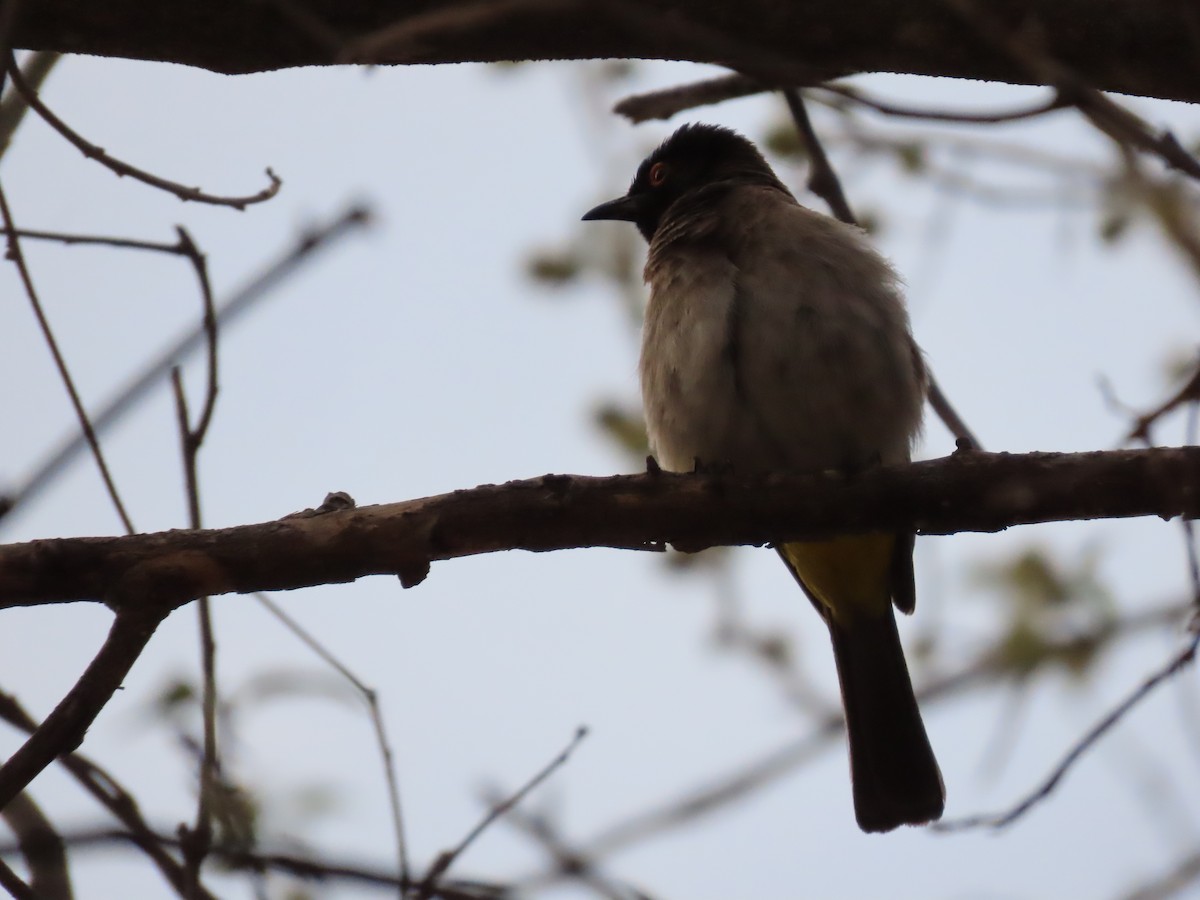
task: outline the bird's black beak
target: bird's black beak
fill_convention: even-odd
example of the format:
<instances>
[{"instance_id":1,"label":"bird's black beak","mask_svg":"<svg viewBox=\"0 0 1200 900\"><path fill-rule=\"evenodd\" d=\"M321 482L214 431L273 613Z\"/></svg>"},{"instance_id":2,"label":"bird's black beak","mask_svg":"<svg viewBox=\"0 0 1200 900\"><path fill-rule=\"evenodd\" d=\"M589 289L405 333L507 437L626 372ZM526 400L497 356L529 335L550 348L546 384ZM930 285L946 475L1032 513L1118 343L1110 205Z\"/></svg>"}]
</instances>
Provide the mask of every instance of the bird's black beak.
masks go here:
<instances>
[{"instance_id":1,"label":"bird's black beak","mask_svg":"<svg viewBox=\"0 0 1200 900\"><path fill-rule=\"evenodd\" d=\"M644 197L640 195L628 195L603 203L586 212L582 217L582 221L601 220L614 220L635 222L639 219L644 208Z\"/></svg>"}]
</instances>

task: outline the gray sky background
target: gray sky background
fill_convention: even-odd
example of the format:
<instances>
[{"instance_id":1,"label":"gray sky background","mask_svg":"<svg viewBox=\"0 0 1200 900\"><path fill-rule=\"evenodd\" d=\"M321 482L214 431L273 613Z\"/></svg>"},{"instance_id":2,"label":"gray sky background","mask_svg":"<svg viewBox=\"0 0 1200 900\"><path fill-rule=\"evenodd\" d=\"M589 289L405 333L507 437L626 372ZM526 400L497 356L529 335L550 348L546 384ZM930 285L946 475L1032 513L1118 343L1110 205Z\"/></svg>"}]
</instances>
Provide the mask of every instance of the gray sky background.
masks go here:
<instances>
[{"instance_id":1,"label":"gray sky background","mask_svg":"<svg viewBox=\"0 0 1200 900\"><path fill-rule=\"evenodd\" d=\"M344 490L366 505L553 472L605 474L632 468L589 422L596 402L636 399L636 337L627 313L599 280L562 294L535 287L521 273L526 252L620 225L580 225L582 211L622 190L642 154L682 121L718 121L757 136L779 114L774 99L745 100L636 128L599 117L582 65L416 67L392 71L310 70L231 78L164 65L67 58L52 75L43 97L66 121L110 152L160 174L222 194L258 191L269 164L286 182L277 199L243 213L188 204L102 170L30 117L0 170L19 226L173 240L173 224L185 223L208 256L218 298L351 198L371 202L378 225L319 259L221 338L221 401L201 462L205 524L219 526L270 520ZM592 732L570 762L528 804L555 812L568 839L582 841L636 811L660 804L805 734L809 727L758 668L713 646L716 586L702 574L676 575L652 554L595 550L547 554L503 554L439 564L415 591L385 577L276 598L380 692L398 761L413 859L424 865L478 820L480 785L517 786L555 755L582 723ZM1115 248L1098 244L1092 209L993 209L957 199L883 165L844 167L851 203L886 215L880 246L907 278L915 331L946 391L990 450L1082 450L1114 447L1126 427L1096 386L1107 377L1124 401L1145 408L1164 396L1163 357L1195 347L1200 305L1189 272L1142 226ZM1005 833L860 835L854 824L843 745L733 805L608 860L604 869L660 898L799 897L981 898L1112 897L1170 866L1200 841L1200 740L1179 712L1196 707L1194 669L1138 710L1076 768L1050 800ZM1174 650L1171 635L1152 634L1108 655L1086 686L1059 675L1042 678L1022 705L1006 687L927 706L925 718L947 782L950 818L1007 806L1041 780L1080 734ZM277 829L298 831L328 853L387 865L392 837L370 726L351 701L302 696L262 702L239 717L230 761L240 777L276 798L317 782L335 792L337 808L313 824L285 801L267 812ZM35 280L86 401L95 407L200 313L198 294L186 263L142 254L24 243ZM1123 611L1182 597L1188 587L1178 526L1143 520L1048 526L919 541L917 621L901 623L907 637L934 623L964 662L999 623L996 598L971 583L966 567L1045 541L1072 562L1093 551ZM151 820L169 827L194 815L188 766L147 710L163 679L196 672L195 612L172 616L82 747L136 792ZM0 268L1 480L17 482L74 422L11 265ZM0 684L38 714L48 712L100 645L110 618L101 608L81 606L7 611L0 635ZM170 391L164 386L105 441L116 478L139 530L183 527L186 517ZM824 631L772 553L737 550L731 580L756 625L784 627L797 640L803 669L833 702L837 691ZM244 696L263 673L322 673L315 658L246 597L215 600L222 690ZM120 531L90 460L83 459L36 505L6 523L4 541ZM875 76L862 85L925 105L1008 106L1038 92L972 83ZM157 876L133 854L91 855L76 869L79 898L164 895ZM500 823L455 866L458 874L502 879L540 865L537 848ZM1069 115L1000 132L1056 153L1104 162L1112 150ZM102 812L53 769L34 782L34 795L64 827L104 821ZM709 75L693 65L645 64L629 91ZM1138 100L1143 115L1195 138L1195 110ZM946 455L953 440L932 420L920 455ZM195 358L186 365L193 406L200 402L204 366ZM1011 742L1002 768L986 765L998 736ZM1005 183L1023 183L1019 169L980 169ZM780 174L799 190L804 173L782 164ZM1174 443L1184 432L1173 420L1159 438ZM330 898L374 895L339 887ZM19 744L3 732L0 753Z\"/></svg>"}]
</instances>

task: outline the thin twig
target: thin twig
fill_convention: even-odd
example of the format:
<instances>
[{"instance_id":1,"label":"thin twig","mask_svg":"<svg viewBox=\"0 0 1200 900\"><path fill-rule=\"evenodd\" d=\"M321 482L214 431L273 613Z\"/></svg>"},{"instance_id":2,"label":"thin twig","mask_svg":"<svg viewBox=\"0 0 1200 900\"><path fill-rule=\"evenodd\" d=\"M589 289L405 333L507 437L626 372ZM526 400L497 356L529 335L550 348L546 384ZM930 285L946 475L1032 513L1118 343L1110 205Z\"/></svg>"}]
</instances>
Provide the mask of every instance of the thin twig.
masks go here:
<instances>
[{"instance_id":1,"label":"thin twig","mask_svg":"<svg viewBox=\"0 0 1200 900\"><path fill-rule=\"evenodd\" d=\"M627 900L632 895L645 898L644 892L638 891L622 890L600 871L597 862L569 845L563 837L555 831L546 817L527 814L518 809L512 809L505 819L507 823L537 841L551 858L558 871L569 875L574 880L581 883L608 900Z\"/></svg>"},{"instance_id":2,"label":"thin twig","mask_svg":"<svg viewBox=\"0 0 1200 900\"><path fill-rule=\"evenodd\" d=\"M1200 180L1200 160L1186 151L1171 131L1156 132L1148 123L1089 84L1068 66L1054 57L1041 38L1027 30L1019 33L1006 25L990 8L972 0L942 0L943 5L960 17L986 46L1006 56L1034 81L1054 87L1066 103L1075 107L1099 129L1120 144L1128 144L1159 157L1167 165Z\"/></svg>"},{"instance_id":3,"label":"thin twig","mask_svg":"<svg viewBox=\"0 0 1200 900\"><path fill-rule=\"evenodd\" d=\"M220 196L207 193L200 189L162 178L111 156L100 147L88 141L68 126L41 101L36 92L23 78L13 56L9 53L7 68L14 87L20 92L31 109L56 131L83 153L85 157L95 160L119 176L128 176L147 185L166 191L185 201L191 201L243 210L246 206L263 202L275 197L283 183L270 168L265 169L269 182L268 186L256 194L245 196Z\"/></svg>"},{"instance_id":4,"label":"thin twig","mask_svg":"<svg viewBox=\"0 0 1200 900\"><path fill-rule=\"evenodd\" d=\"M809 190L827 203L836 218L847 224L858 225L857 220L847 200L838 178L812 125L800 92L793 87L782 92L800 135L800 139L806 150L811 164L807 186Z\"/></svg>"},{"instance_id":5,"label":"thin twig","mask_svg":"<svg viewBox=\"0 0 1200 900\"><path fill-rule=\"evenodd\" d=\"M808 734L790 742L733 771L718 775L705 784L659 805L634 814L604 829L576 849L577 855L594 862L710 814L775 782L811 760L844 731L844 718L839 711L818 718ZM986 652L957 671L940 677L922 687L916 695L922 705L944 698L961 695L969 689L988 686L1011 669L1004 653ZM1177 621L1188 612L1187 604L1167 603L1101 626L1086 638L1097 651L1122 639ZM517 895L525 896L571 873L556 872L538 874L516 881ZM1055 656L1058 646L1048 647L1047 656ZM1081 639L1077 636L1063 643L1075 643Z\"/></svg>"},{"instance_id":6,"label":"thin twig","mask_svg":"<svg viewBox=\"0 0 1200 900\"><path fill-rule=\"evenodd\" d=\"M189 467L195 469L194 458L204 441L211 422L219 392L218 361L218 324L205 255L199 249L185 228L178 226L179 244L184 248L184 255L192 264L201 288L201 296L203 307L202 325L207 353L207 379L204 405L197 424L187 429L192 459ZM199 527L198 496L194 511L196 522L192 527Z\"/></svg>"},{"instance_id":7,"label":"thin twig","mask_svg":"<svg viewBox=\"0 0 1200 900\"><path fill-rule=\"evenodd\" d=\"M612 111L625 117L635 125L651 120L666 120L680 112L702 106L712 105L773 90L755 79L736 73L661 90L628 96L616 103Z\"/></svg>"},{"instance_id":8,"label":"thin twig","mask_svg":"<svg viewBox=\"0 0 1200 900\"><path fill-rule=\"evenodd\" d=\"M109 773L81 754L73 752L58 756L58 760L77 782L127 828L127 839L146 854L180 896L184 893L184 869L173 856L165 850L160 838L143 818L135 797L131 794ZM38 724L13 696L0 692L0 719L30 734L37 730ZM206 890L199 895L200 900L216 900Z\"/></svg>"},{"instance_id":9,"label":"thin twig","mask_svg":"<svg viewBox=\"0 0 1200 900\"><path fill-rule=\"evenodd\" d=\"M212 801L216 791L218 763L217 724L217 694L215 668L216 649L209 598L205 596L196 599L201 648L203 737L200 762L199 787L195 823L190 829L181 824L179 831L185 866L185 899L192 900L200 890L200 870L212 844ZM203 435L191 426L180 370L177 366L171 373L184 466L190 528L202 528L198 486L197 459ZM209 334L210 366L209 399L214 402L216 394L215 369L216 328L214 323ZM205 317L206 323L211 320L211 296L206 290ZM211 404L206 402L206 408L211 416Z\"/></svg>"},{"instance_id":10,"label":"thin twig","mask_svg":"<svg viewBox=\"0 0 1200 900\"><path fill-rule=\"evenodd\" d=\"M29 888L39 900L71 900L73 894L69 874L66 846L61 836L26 790L15 797L0 813L5 823L17 838L30 875Z\"/></svg>"},{"instance_id":11,"label":"thin twig","mask_svg":"<svg viewBox=\"0 0 1200 900\"><path fill-rule=\"evenodd\" d=\"M494 805L475 827L454 848L439 855L420 885L417 896L418 900L426 900L434 895L440 878L450 867L489 826L518 804L535 789L568 761L569 757L588 733L587 727L580 726L568 745L525 784L509 797Z\"/></svg>"},{"instance_id":12,"label":"thin twig","mask_svg":"<svg viewBox=\"0 0 1200 900\"><path fill-rule=\"evenodd\" d=\"M367 705L375 734L377 747L380 753L387 789L398 863L399 879L403 885L410 881L410 868L394 753L387 735L377 690L367 685L319 641L267 595L257 591L253 596L266 609L328 665L351 684Z\"/></svg>"},{"instance_id":13,"label":"thin twig","mask_svg":"<svg viewBox=\"0 0 1200 900\"><path fill-rule=\"evenodd\" d=\"M6 863L0 861L0 888L6 889L14 900L39 900L31 887L24 882Z\"/></svg>"},{"instance_id":14,"label":"thin twig","mask_svg":"<svg viewBox=\"0 0 1200 900\"><path fill-rule=\"evenodd\" d=\"M1152 444L1150 432L1159 419L1184 404L1200 402L1200 361L1188 381L1174 394L1151 411L1138 416L1133 427L1125 438L1126 442L1143 442L1148 446Z\"/></svg>"},{"instance_id":15,"label":"thin twig","mask_svg":"<svg viewBox=\"0 0 1200 900\"><path fill-rule=\"evenodd\" d=\"M218 698L215 667L216 645L209 597L203 596L197 600L201 658L203 738L200 765L199 790L195 823L191 829L180 826L181 845L184 853L187 900L192 900L200 889L200 870L212 844L212 805L217 787L219 764L217 729L217 710ZM192 426L180 368L172 368L171 375L185 479L190 528L201 529L202 523L197 461L199 453L212 420L218 393L218 329L205 258L185 229L178 227L179 241L193 265L202 288L203 313L202 325L207 347L207 385L203 411L197 424Z\"/></svg>"},{"instance_id":16,"label":"thin twig","mask_svg":"<svg viewBox=\"0 0 1200 900\"><path fill-rule=\"evenodd\" d=\"M238 289L216 311L218 326L227 330L234 321L294 273L301 264L315 257L318 251L331 247L342 237L370 222L370 212L365 206L352 205L331 221L303 234L276 260ZM102 433L114 424L164 378L179 361L205 341L206 329L202 324L160 353L117 395L98 409L93 419L95 433ZM78 454L90 446L85 434L71 434L17 489L7 496L7 511L28 502L53 481ZM160 244L125 239L37 232L30 236L72 244L99 244L187 256L187 249L181 244ZM193 267L200 271L196 261L192 260Z\"/></svg>"},{"instance_id":17,"label":"thin twig","mask_svg":"<svg viewBox=\"0 0 1200 900\"><path fill-rule=\"evenodd\" d=\"M20 238L56 242L69 246L78 245L95 245L119 248L144 250L180 256L187 256L187 249L178 241L171 243L159 242L99 235L90 235L20 228L12 232ZM5 228L1 233L10 234Z\"/></svg>"},{"instance_id":18,"label":"thin twig","mask_svg":"<svg viewBox=\"0 0 1200 900\"><path fill-rule=\"evenodd\" d=\"M145 604L140 607L134 605L118 610L104 644L82 675L55 708L22 745L0 768L0 809L5 806L60 755L76 749L96 717L112 697L144 649L168 610Z\"/></svg>"},{"instance_id":19,"label":"thin twig","mask_svg":"<svg viewBox=\"0 0 1200 900\"><path fill-rule=\"evenodd\" d=\"M133 534L135 529L120 497L110 472L91 421L84 406L41 304L25 260L5 192L0 186L0 212L7 235L8 247L7 256L16 266L42 333L73 407L82 433L82 441L90 448L109 496L127 533ZM11 509L15 502L11 502L7 508Z\"/></svg>"},{"instance_id":20,"label":"thin twig","mask_svg":"<svg viewBox=\"0 0 1200 900\"><path fill-rule=\"evenodd\" d=\"M959 831L982 827L998 829L1008 826L1049 796L1083 754L1118 723L1136 706L1157 687L1169 679L1194 660L1200 641L1200 632L1189 639L1187 646L1158 671L1149 677L1123 701L1114 708L1075 744L1045 781L1014 806L1002 813L977 815L936 823L930 827L939 831Z\"/></svg>"},{"instance_id":21,"label":"thin twig","mask_svg":"<svg viewBox=\"0 0 1200 900\"><path fill-rule=\"evenodd\" d=\"M0 156L7 152L16 131L22 122L29 107L21 94L15 90L4 94L0 101ZM28 56L22 70L23 77L34 90L39 90L50 72L61 58L61 54L54 51L35 51ZM6 53L0 58L8 58ZM4 76L0 72L0 81Z\"/></svg>"},{"instance_id":22,"label":"thin twig","mask_svg":"<svg viewBox=\"0 0 1200 900\"><path fill-rule=\"evenodd\" d=\"M983 451L983 446L945 396L933 373L927 370L927 400L948 430L954 435L958 450Z\"/></svg>"},{"instance_id":23,"label":"thin twig","mask_svg":"<svg viewBox=\"0 0 1200 900\"><path fill-rule=\"evenodd\" d=\"M684 111L768 92L776 89L744 74L732 74L626 97L614 104L613 111L636 124L654 119L664 120ZM1057 94L1048 100L1014 109L983 112L956 111L910 107L891 101L878 98L849 85L826 81L804 90L819 93L824 92L892 117L966 124L998 124L1039 117L1071 105Z\"/></svg>"},{"instance_id":24,"label":"thin twig","mask_svg":"<svg viewBox=\"0 0 1200 900\"><path fill-rule=\"evenodd\" d=\"M878 98L849 85L827 83L815 86L811 90L833 94L843 99L891 117L963 124L1000 124L1031 119L1071 107L1070 103L1057 93L1046 100L1012 109L986 112L955 111L927 108L916 108Z\"/></svg>"},{"instance_id":25,"label":"thin twig","mask_svg":"<svg viewBox=\"0 0 1200 900\"><path fill-rule=\"evenodd\" d=\"M280 871L298 878L316 882L337 881L369 886L409 889L413 886L402 882L393 874L350 862L320 859L309 855L303 857L285 854L255 852L244 847L214 844L210 855L221 860L234 870L246 870L255 874L270 870ZM454 880L439 885L437 896L442 900L493 900L512 896L502 885L463 880ZM69 847L99 847L133 842L133 835L117 829L101 828L63 834L64 843ZM164 846L179 847L179 839L161 832L154 836ZM20 854L19 846L0 844L0 858Z\"/></svg>"},{"instance_id":26,"label":"thin twig","mask_svg":"<svg viewBox=\"0 0 1200 900\"><path fill-rule=\"evenodd\" d=\"M839 179L810 120L803 98L797 89L789 88L782 91L811 163L808 184L809 190L824 200L838 219L848 224L857 225L857 221L844 193ZM961 417L949 402L931 372L928 372L927 400L935 412L955 437L960 449L981 450L982 446Z\"/></svg>"}]
</instances>

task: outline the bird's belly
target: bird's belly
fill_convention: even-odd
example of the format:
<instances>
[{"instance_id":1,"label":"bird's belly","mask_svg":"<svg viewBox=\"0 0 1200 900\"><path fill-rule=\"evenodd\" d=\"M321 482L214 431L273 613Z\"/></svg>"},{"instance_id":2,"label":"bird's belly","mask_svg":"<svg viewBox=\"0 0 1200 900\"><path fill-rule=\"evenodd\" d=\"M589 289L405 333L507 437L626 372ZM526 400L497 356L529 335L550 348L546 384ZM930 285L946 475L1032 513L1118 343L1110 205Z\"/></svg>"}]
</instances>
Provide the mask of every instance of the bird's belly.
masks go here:
<instances>
[{"instance_id":1,"label":"bird's belly","mask_svg":"<svg viewBox=\"0 0 1200 900\"><path fill-rule=\"evenodd\" d=\"M669 323L647 319L641 369L644 408L651 447L664 469L690 472L698 458L703 464L730 465L736 472L854 470L880 462L897 462L908 458L910 440L917 426L920 399L901 358L890 362L886 354L827 353L819 335L795 333L764 347L763 342L747 342L732 352L726 320L719 315ZM655 331L670 323L670 331Z\"/></svg>"}]
</instances>

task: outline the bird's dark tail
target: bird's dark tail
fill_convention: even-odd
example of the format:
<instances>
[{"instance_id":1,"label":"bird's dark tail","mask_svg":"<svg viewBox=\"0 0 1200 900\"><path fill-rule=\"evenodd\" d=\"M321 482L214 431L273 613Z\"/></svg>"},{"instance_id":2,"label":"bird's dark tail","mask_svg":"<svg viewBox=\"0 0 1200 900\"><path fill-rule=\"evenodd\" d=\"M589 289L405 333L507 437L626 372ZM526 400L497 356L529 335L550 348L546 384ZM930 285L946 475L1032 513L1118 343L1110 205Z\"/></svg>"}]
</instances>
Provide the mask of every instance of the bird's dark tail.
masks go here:
<instances>
[{"instance_id":1,"label":"bird's dark tail","mask_svg":"<svg viewBox=\"0 0 1200 900\"><path fill-rule=\"evenodd\" d=\"M856 616L851 626L840 624L830 615L825 616L831 635L847 725L855 813L860 828L867 832L886 832L904 824L921 825L942 817L945 795L940 772L923 725L907 669L893 613L889 608L881 615Z\"/></svg>"}]
</instances>

